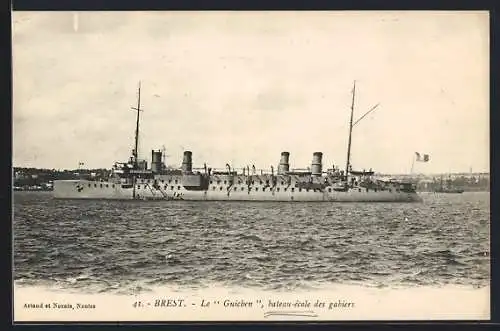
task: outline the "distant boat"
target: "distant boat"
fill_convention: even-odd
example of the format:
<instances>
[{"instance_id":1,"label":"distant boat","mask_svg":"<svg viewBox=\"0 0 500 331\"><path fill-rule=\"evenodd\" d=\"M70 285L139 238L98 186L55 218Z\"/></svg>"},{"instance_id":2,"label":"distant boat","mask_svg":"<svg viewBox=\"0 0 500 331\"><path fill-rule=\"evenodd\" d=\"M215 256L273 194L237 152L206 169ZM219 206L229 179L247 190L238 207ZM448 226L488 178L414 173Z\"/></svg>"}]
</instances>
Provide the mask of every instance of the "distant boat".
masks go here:
<instances>
[{"instance_id":1,"label":"distant boat","mask_svg":"<svg viewBox=\"0 0 500 331\"><path fill-rule=\"evenodd\" d=\"M450 188L439 188L434 191L436 193L452 193L459 194L464 192L464 190L462 189L454 188L456 189Z\"/></svg>"},{"instance_id":2,"label":"distant boat","mask_svg":"<svg viewBox=\"0 0 500 331\"><path fill-rule=\"evenodd\" d=\"M445 186L443 183L443 179L441 175L440 183L440 186L433 191L436 193L447 193L460 194L464 192L464 190L460 188L454 187L453 187L451 183L451 179L448 179Z\"/></svg>"}]
</instances>

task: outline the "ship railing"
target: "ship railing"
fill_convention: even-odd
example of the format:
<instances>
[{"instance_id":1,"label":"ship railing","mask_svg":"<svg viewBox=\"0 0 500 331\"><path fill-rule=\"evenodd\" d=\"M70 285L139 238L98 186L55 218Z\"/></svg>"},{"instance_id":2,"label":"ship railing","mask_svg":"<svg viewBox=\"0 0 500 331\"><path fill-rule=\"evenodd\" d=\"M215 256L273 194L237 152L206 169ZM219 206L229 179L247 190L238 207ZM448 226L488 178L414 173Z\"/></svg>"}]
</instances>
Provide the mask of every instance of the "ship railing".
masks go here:
<instances>
[{"instance_id":1,"label":"ship railing","mask_svg":"<svg viewBox=\"0 0 500 331\"><path fill-rule=\"evenodd\" d=\"M133 169L135 170L131 170L130 169L129 174L152 174L152 171L150 170L139 170Z\"/></svg>"},{"instance_id":2,"label":"ship railing","mask_svg":"<svg viewBox=\"0 0 500 331\"><path fill-rule=\"evenodd\" d=\"M254 169L246 167L231 167L231 173L236 172L236 175L246 175L244 176L253 175L278 175L276 168L273 170L269 168L258 168ZM205 170L211 169L211 172L226 173L230 174L227 168L216 168L207 166L207 168L203 167L193 167L192 170L194 172L198 171L204 174ZM287 172L298 174L310 174L312 169L308 168L292 168ZM322 170L322 174L340 175L340 171L331 169Z\"/></svg>"},{"instance_id":3,"label":"ship railing","mask_svg":"<svg viewBox=\"0 0 500 331\"><path fill-rule=\"evenodd\" d=\"M206 166L208 168L202 167L193 167L192 169L193 173L205 174L206 169L207 173L210 168L211 174L218 175L248 176L272 175L276 176L285 175L287 174L278 174L276 170L266 169L255 169L245 167L241 168L235 167L231 167L231 172L229 172L227 168L215 168ZM293 168L288 171L288 176L301 175L311 175L311 168ZM331 169L326 170L321 172L324 175L337 176L341 175L340 171L335 170Z\"/></svg>"},{"instance_id":4,"label":"ship railing","mask_svg":"<svg viewBox=\"0 0 500 331\"><path fill-rule=\"evenodd\" d=\"M256 175L254 176L261 175L277 175L277 172L270 169L257 169L256 167L255 171L250 166L250 174L247 167L240 168L236 167L231 167L231 173L236 173L233 175L242 175L249 176ZM230 174L227 168L219 168L208 167L207 165L207 170L210 168L212 173L217 172L220 174L223 173ZM192 169L194 173L194 171L198 171L204 173L206 168L202 167L193 167ZM297 170L298 171L300 169L294 169L293 171Z\"/></svg>"}]
</instances>

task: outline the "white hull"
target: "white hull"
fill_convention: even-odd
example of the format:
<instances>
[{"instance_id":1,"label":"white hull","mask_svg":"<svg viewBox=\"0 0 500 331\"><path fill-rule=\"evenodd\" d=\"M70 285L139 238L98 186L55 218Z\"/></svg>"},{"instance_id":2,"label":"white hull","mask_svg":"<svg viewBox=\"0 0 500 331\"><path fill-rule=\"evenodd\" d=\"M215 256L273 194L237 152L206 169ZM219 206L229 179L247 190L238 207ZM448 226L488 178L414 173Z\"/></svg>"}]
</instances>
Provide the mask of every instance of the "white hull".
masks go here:
<instances>
[{"instance_id":1,"label":"white hull","mask_svg":"<svg viewBox=\"0 0 500 331\"><path fill-rule=\"evenodd\" d=\"M263 191L261 187L252 187L248 189L226 190L215 190L197 191L187 190L180 185L171 190L157 190L150 186L138 185L135 191L136 199L186 200L195 201L288 201L311 202L315 201L344 202L422 202L421 197L415 193L381 191L351 190L347 192L340 192L334 191L330 192L310 191L305 190L292 192L282 190L278 191L269 189ZM108 182L99 182L83 180L59 180L54 182L53 196L57 199L100 199L129 200L134 199L134 191L132 187L124 188L119 184Z\"/></svg>"}]
</instances>

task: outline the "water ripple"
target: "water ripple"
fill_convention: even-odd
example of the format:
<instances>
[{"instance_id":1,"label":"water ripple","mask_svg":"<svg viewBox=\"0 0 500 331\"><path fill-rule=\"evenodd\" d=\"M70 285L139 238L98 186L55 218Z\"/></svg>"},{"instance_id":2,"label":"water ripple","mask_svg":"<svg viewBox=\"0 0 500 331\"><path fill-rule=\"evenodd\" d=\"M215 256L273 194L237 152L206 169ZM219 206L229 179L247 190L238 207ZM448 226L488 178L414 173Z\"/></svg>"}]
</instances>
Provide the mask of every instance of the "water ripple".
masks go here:
<instances>
[{"instance_id":1,"label":"water ripple","mask_svg":"<svg viewBox=\"0 0 500 331\"><path fill-rule=\"evenodd\" d=\"M47 193L16 192L14 198L14 277L18 284L51 284L58 287L82 289L99 292L114 291L129 293L148 290L148 286L167 284L202 287L211 283L284 290L309 287L326 282L363 284L378 287L458 284L480 286L489 285L490 275L489 232L489 193L465 193L461 195L428 195L422 204L374 204L242 203L170 201L166 202L53 200Z\"/></svg>"}]
</instances>

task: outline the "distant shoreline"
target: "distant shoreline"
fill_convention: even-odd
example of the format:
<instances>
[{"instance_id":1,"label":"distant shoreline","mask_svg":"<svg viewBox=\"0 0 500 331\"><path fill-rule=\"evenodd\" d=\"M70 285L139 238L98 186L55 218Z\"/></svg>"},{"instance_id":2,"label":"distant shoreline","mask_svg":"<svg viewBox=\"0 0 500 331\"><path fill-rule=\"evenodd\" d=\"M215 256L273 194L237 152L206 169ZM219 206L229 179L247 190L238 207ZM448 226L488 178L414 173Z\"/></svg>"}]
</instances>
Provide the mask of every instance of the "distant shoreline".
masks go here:
<instances>
[{"instance_id":1,"label":"distant shoreline","mask_svg":"<svg viewBox=\"0 0 500 331\"><path fill-rule=\"evenodd\" d=\"M52 192L53 190L52 188L40 189L29 189L31 188L26 189L22 188L14 188L13 191L16 192Z\"/></svg>"}]
</instances>

